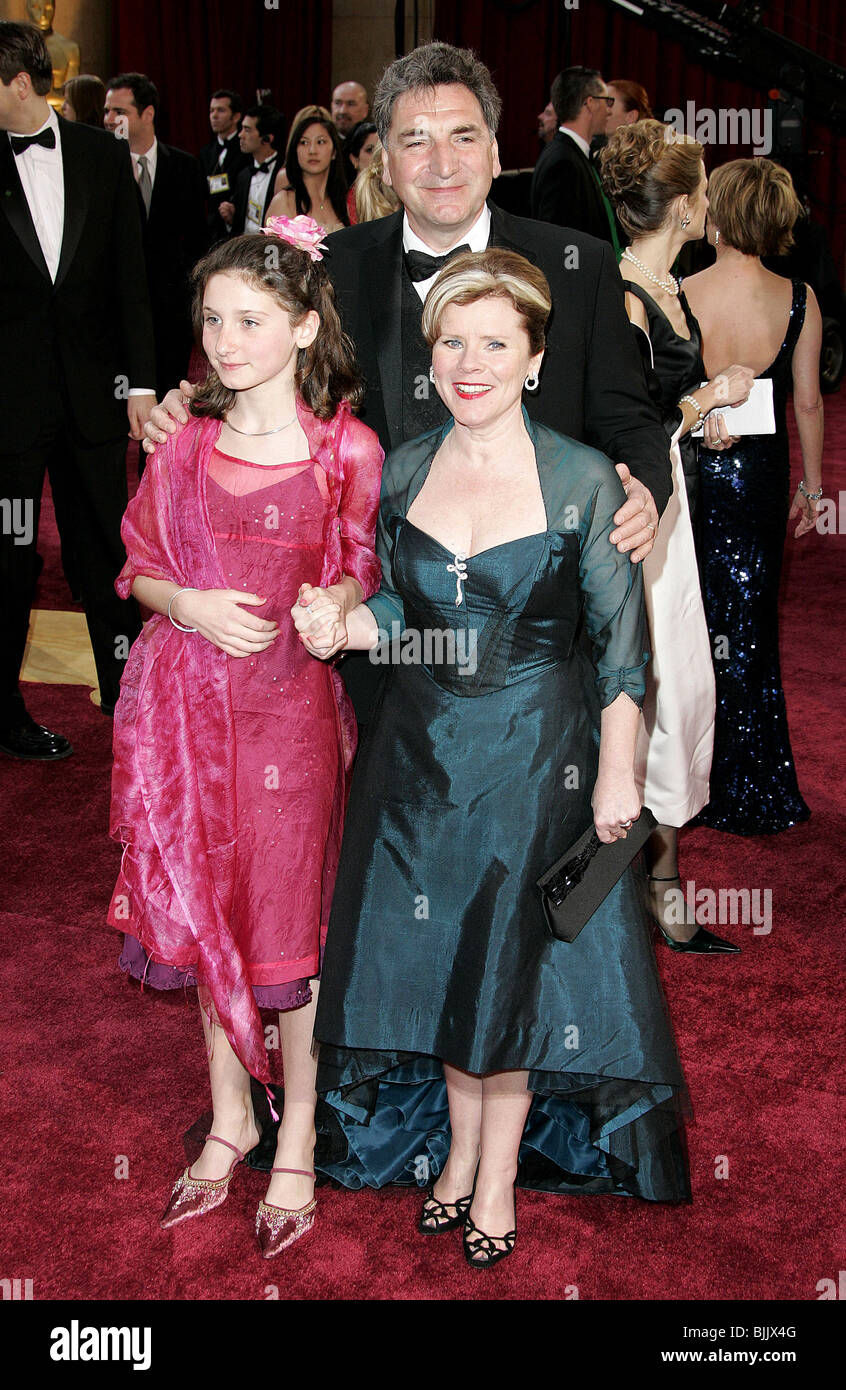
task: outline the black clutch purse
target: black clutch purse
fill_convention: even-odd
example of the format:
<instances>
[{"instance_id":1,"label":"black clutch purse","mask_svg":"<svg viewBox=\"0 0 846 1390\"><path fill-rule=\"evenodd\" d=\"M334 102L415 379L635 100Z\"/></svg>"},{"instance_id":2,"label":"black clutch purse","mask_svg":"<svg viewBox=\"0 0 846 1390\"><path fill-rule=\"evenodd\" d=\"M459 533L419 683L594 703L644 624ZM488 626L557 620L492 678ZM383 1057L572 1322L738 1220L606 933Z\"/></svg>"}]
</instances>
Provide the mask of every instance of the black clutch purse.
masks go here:
<instances>
[{"instance_id":1,"label":"black clutch purse","mask_svg":"<svg viewBox=\"0 0 846 1390\"><path fill-rule=\"evenodd\" d=\"M651 811L643 805L639 816L627 833L627 837L604 845L592 825L536 883L541 893L548 934L559 940L572 943L640 850L657 822Z\"/></svg>"}]
</instances>

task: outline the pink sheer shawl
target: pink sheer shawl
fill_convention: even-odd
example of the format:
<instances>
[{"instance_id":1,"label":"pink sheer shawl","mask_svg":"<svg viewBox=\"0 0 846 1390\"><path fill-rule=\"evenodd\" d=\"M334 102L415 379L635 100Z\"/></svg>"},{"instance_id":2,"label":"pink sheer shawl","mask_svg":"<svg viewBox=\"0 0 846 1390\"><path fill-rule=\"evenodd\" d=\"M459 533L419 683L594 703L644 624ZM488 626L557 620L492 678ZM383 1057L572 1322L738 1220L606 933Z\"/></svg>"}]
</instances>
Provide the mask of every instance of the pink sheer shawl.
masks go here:
<instances>
[{"instance_id":1,"label":"pink sheer shawl","mask_svg":"<svg viewBox=\"0 0 846 1390\"><path fill-rule=\"evenodd\" d=\"M127 660L115 715L110 835L125 846L121 876L132 900L142 905L149 896L168 908L145 916L142 943L151 955L170 964L196 963L230 1043L248 1071L267 1085L270 1073L259 1014L239 950L229 928L235 869L235 783L233 715L226 654L202 637L179 631L161 614L146 623ZM194 418L149 460L137 494L125 513L121 529L128 559L114 586L121 597L128 596L134 578L143 575L201 589L227 587L216 552L206 504L206 481L210 457L221 430L220 420ZM374 545L383 452L373 431L355 418L345 402L330 421L322 422L297 397L297 416L309 442L311 457L324 468L329 488L321 585L332 584L346 574L359 580L365 599L378 590L381 572ZM355 750L356 728L351 704L337 672L332 669L333 685L339 711L348 779Z\"/></svg>"}]
</instances>

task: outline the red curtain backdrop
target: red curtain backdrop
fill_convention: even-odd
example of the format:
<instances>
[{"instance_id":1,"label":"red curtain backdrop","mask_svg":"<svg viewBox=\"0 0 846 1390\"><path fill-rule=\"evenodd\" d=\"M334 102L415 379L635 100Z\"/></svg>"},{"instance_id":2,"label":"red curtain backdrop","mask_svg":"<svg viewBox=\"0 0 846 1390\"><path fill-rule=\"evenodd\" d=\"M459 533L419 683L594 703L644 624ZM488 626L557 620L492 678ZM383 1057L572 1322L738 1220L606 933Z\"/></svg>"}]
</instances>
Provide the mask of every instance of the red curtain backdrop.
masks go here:
<instances>
[{"instance_id":1,"label":"red curtain backdrop","mask_svg":"<svg viewBox=\"0 0 846 1390\"><path fill-rule=\"evenodd\" d=\"M537 153L536 116L548 100L551 80L562 67L576 62L599 68L606 80L623 77L641 82L647 89L657 116L674 107L685 110L687 101L694 100L699 108L765 108L766 92L711 72L679 44L662 38L641 19L601 0L582 0L577 8L567 8L564 0L436 0L435 38L473 48L492 70L505 105L499 147L504 168L533 166ZM828 228L841 277L846 239L846 138L817 123L805 121L805 148L810 151L808 187L814 216ZM840 65L846 66L846 6L839 0L772 0L764 4L763 25ZM713 145L706 154L709 169L752 150Z\"/></svg>"},{"instance_id":2,"label":"red curtain backdrop","mask_svg":"<svg viewBox=\"0 0 846 1390\"><path fill-rule=\"evenodd\" d=\"M163 140L195 153L209 140L208 98L218 86L238 90L248 107L256 102L256 88L270 88L272 102L284 112L287 122L302 105L313 102L328 103L331 93L332 0L280 1L277 9L269 8L260 0L130 0L113 0L113 72L136 70L145 72L157 85L163 102L158 129Z\"/></svg>"}]
</instances>

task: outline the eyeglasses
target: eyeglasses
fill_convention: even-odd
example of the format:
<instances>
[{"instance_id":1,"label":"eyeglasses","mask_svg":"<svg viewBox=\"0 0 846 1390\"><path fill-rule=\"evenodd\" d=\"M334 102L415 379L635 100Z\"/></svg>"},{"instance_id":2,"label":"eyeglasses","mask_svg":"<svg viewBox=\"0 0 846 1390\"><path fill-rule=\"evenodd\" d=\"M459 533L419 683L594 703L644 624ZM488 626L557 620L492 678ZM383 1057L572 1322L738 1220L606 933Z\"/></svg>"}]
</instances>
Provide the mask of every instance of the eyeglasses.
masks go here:
<instances>
[{"instance_id":1,"label":"eyeglasses","mask_svg":"<svg viewBox=\"0 0 846 1390\"><path fill-rule=\"evenodd\" d=\"M590 94L590 99L599 100L604 100L608 109L612 109L614 105L615 99L613 96L601 94Z\"/></svg>"}]
</instances>

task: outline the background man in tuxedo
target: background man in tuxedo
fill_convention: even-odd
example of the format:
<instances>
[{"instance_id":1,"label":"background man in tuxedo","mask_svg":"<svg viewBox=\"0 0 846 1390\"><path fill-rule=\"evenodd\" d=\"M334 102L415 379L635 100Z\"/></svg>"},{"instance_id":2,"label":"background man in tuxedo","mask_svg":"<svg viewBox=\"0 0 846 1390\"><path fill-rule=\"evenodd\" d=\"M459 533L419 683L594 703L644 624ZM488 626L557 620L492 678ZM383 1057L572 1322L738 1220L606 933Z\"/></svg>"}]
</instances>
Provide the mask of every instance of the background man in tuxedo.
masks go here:
<instances>
[{"instance_id":1,"label":"background man in tuxedo","mask_svg":"<svg viewBox=\"0 0 846 1390\"><path fill-rule=\"evenodd\" d=\"M264 224L269 205L273 197L276 177L285 160L282 144L283 116L276 108L266 105L258 105L248 109L243 117L239 139L241 151L249 161L237 177L233 201L221 203L219 212L231 235L259 231Z\"/></svg>"},{"instance_id":2,"label":"background man in tuxedo","mask_svg":"<svg viewBox=\"0 0 846 1390\"><path fill-rule=\"evenodd\" d=\"M159 104L157 88L145 74L132 72L115 75L106 86L105 128L129 144L143 217L144 253L155 335L157 394L187 372L193 338L190 310L189 278L193 266L209 247L205 215L205 190L201 168L195 156L157 140L155 125Z\"/></svg>"},{"instance_id":3,"label":"background man in tuxedo","mask_svg":"<svg viewBox=\"0 0 846 1390\"><path fill-rule=\"evenodd\" d=\"M210 244L216 244L228 236L228 227L218 213L221 202L231 202L238 174L250 164L250 158L241 151L239 134L244 105L239 95L230 89L219 89L213 93L210 100L209 117L212 134L212 141L201 149L198 156L206 181L207 224Z\"/></svg>"},{"instance_id":4,"label":"background man in tuxedo","mask_svg":"<svg viewBox=\"0 0 846 1390\"><path fill-rule=\"evenodd\" d=\"M45 760L65 757L72 751L68 740L31 720L18 685L35 582L37 525L45 469L60 477L70 508L83 597L105 713L114 708L128 646L141 628L136 604L119 601L112 585L125 560L119 527L127 502L126 454L128 430L137 439L155 401L152 324L144 270L140 213L127 146L96 129L58 117L45 99L53 84L50 57L37 28L0 21L0 374L6 407L0 414L0 496L16 504L24 526L0 528L0 748L16 757Z\"/></svg>"},{"instance_id":5,"label":"background man in tuxedo","mask_svg":"<svg viewBox=\"0 0 846 1390\"><path fill-rule=\"evenodd\" d=\"M594 138L605 134L613 100L599 72L591 68L571 67L560 73L552 84L551 99L558 122L558 129L539 157L533 175L531 189L531 212L533 217L561 226L576 228L591 235L613 243L612 218L597 172L592 164L590 146Z\"/></svg>"}]
</instances>

